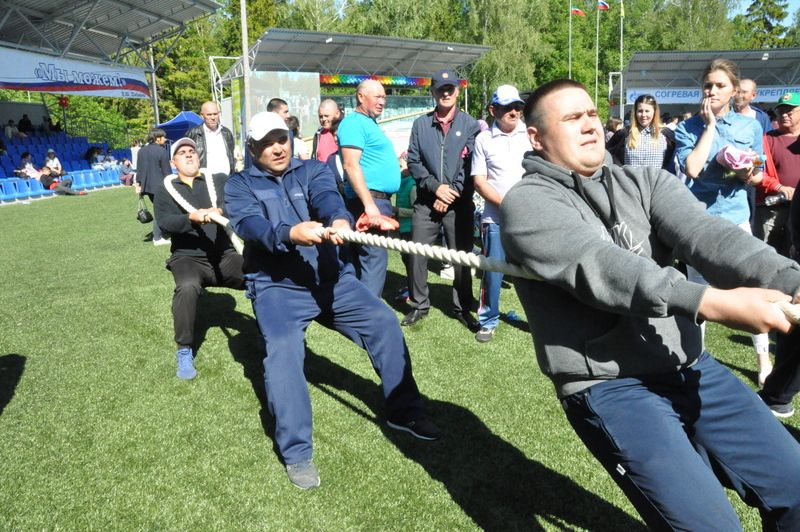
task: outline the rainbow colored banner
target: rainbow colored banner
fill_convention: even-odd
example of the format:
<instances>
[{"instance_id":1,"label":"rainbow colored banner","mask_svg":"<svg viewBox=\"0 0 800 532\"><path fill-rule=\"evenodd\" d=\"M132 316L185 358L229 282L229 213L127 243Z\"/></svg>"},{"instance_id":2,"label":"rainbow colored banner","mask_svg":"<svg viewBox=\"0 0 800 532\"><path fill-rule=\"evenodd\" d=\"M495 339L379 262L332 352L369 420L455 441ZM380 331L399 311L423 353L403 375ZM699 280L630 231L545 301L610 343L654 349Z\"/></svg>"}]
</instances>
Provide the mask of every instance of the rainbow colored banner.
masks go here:
<instances>
[{"instance_id":1,"label":"rainbow colored banner","mask_svg":"<svg viewBox=\"0 0 800 532\"><path fill-rule=\"evenodd\" d=\"M384 87L405 88L422 88L429 87L431 83L431 78L423 77L387 76L353 75L348 75L340 74L334 75L320 74L320 85L333 86L355 86L365 80L372 79L381 83ZM458 81L461 88L466 88L468 85L467 80L463 79Z\"/></svg>"}]
</instances>

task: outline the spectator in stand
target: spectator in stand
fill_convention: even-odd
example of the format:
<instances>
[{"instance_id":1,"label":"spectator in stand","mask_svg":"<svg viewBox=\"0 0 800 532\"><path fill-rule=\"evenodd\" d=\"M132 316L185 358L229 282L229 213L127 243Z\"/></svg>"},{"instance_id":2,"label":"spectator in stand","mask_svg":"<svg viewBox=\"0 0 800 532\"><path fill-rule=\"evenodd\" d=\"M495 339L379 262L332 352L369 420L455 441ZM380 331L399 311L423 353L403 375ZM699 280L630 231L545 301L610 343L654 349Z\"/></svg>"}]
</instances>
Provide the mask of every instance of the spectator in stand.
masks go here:
<instances>
[{"instance_id":1,"label":"spectator in stand","mask_svg":"<svg viewBox=\"0 0 800 532\"><path fill-rule=\"evenodd\" d=\"M221 173L227 175L233 174L235 168L234 145L234 140L232 132L220 123L220 109L217 103L212 101L208 101L202 104L200 113L204 123L188 130L186 136L194 141L197 147L197 154L200 159L201 168L206 168L213 174Z\"/></svg>"},{"instance_id":2,"label":"spectator in stand","mask_svg":"<svg viewBox=\"0 0 800 532\"><path fill-rule=\"evenodd\" d=\"M332 127L342 119L342 114L336 102L331 99L325 99L320 104L318 111L318 115L320 126L315 135L312 147L312 153L313 157L323 162L327 161L329 156L339 150L332 132Z\"/></svg>"},{"instance_id":3,"label":"spectator in stand","mask_svg":"<svg viewBox=\"0 0 800 532\"><path fill-rule=\"evenodd\" d=\"M127 158L123 158L121 162L120 168L121 172L120 177L120 181L123 185L127 186L131 186L133 184L135 177L135 172L132 165L131 161Z\"/></svg>"},{"instance_id":4,"label":"spectator in stand","mask_svg":"<svg viewBox=\"0 0 800 532\"><path fill-rule=\"evenodd\" d=\"M749 204L747 190L747 185L756 185L762 181L763 173L751 164L734 171L718 162L717 156L724 148L731 147L752 151L763 160L764 156L761 126L755 119L736 113L732 107L739 85L739 69L735 63L724 59L715 59L707 66L702 77L703 97L699 113L680 124L675 133L677 158L681 170L689 179L688 185L695 197L705 204L709 214L721 217L751 233ZM772 368L769 356L769 339L767 334L754 334L752 338L758 361L760 384ZM689 281L706 284L705 278L691 265L687 265Z\"/></svg>"},{"instance_id":5,"label":"spectator in stand","mask_svg":"<svg viewBox=\"0 0 800 532\"><path fill-rule=\"evenodd\" d=\"M39 181L45 189L53 190L56 195L87 195L86 191L76 191L72 189L72 178L60 179L58 175L48 166L43 166L39 177Z\"/></svg>"},{"instance_id":6,"label":"spectator in stand","mask_svg":"<svg viewBox=\"0 0 800 532\"><path fill-rule=\"evenodd\" d=\"M475 140L480 128L476 120L468 114L458 109L459 81L457 74L449 70L442 70L435 73L431 81L431 92L435 102L434 110L416 119L412 126L407 157L408 168L417 184L417 194L412 221L412 240L424 244L435 244L443 230L449 248L471 253L473 247L474 209L473 197L474 187L471 170L471 161ZM411 258L410 312L403 318L401 325L410 326L429 314L430 302L427 275L428 258L413 254ZM474 301L470 267L454 265L451 315L474 333L481 328L471 313Z\"/></svg>"},{"instance_id":7,"label":"spectator in stand","mask_svg":"<svg viewBox=\"0 0 800 532\"><path fill-rule=\"evenodd\" d=\"M44 162L45 166L49 167L53 174L58 177L66 175L66 172L63 167L53 148L49 148Z\"/></svg>"},{"instance_id":8,"label":"spectator in stand","mask_svg":"<svg viewBox=\"0 0 800 532\"><path fill-rule=\"evenodd\" d=\"M286 124L293 137L293 142L292 146L293 150L293 157L302 160L306 160L310 159L310 153L307 145L300 135L300 123L298 118L294 116L289 116L286 120Z\"/></svg>"},{"instance_id":9,"label":"spectator in stand","mask_svg":"<svg viewBox=\"0 0 800 532\"><path fill-rule=\"evenodd\" d=\"M210 170L201 171L200 159L197 153L195 142L186 136L173 143L171 160L178 174L170 174L167 184L163 180L158 184L155 199L155 215L163 232L171 238L171 254L166 266L173 274L175 286L172 302L174 337L177 347L176 355L177 377L183 380L193 379L197 374L194 365L195 339L195 325L197 302L205 286L219 286L242 290L244 283L242 268L243 258L234 249L224 229L210 218L211 214L223 215L224 198L223 193L227 177L227 168L216 174L211 174ZM187 212L175 198L175 194L194 208L195 212Z\"/></svg>"},{"instance_id":10,"label":"spectator in stand","mask_svg":"<svg viewBox=\"0 0 800 532\"><path fill-rule=\"evenodd\" d=\"M524 154L532 149L525 126L521 119L525 103L514 86L502 84L493 94L489 110L494 119L492 129L479 134L476 139L471 168L476 190L484 200L484 207L481 219L481 234L483 255L505 261L505 254L500 238L500 203L509 189L521 179L523 173L522 162ZM503 273L484 271L482 276L478 314L480 329L475 336L476 341L484 343L491 341L498 325L500 314L499 307Z\"/></svg>"},{"instance_id":11,"label":"spectator in stand","mask_svg":"<svg viewBox=\"0 0 800 532\"><path fill-rule=\"evenodd\" d=\"M23 114L21 119L19 121L17 126L20 133L27 135L31 134L34 130L33 125L27 114Z\"/></svg>"},{"instance_id":12,"label":"spectator in stand","mask_svg":"<svg viewBox=\"0 0 800 532\"><path fill-rule=\"evenodd\" d=\"M13 119L9 119L4 129L4 133L7 139L12 140L19 136L19 130L15 124Z\"/></svg>"},{"instance_id":13,"label":"spectator in stand","mask_svg":"<svg viewBox=\"0 0 800 532\"><path fill-rule=\"evenodd\" d=\"M800 179L800 93L787 93L782 96L777 105L777 114L779 118L778 128L767 133L764 137L764 147L766 158L766 166L765 177L757 187L755 219L753 230L754 235L770 244L782 255L791 257L791 232L789 220L789 212L794 193Z\"/></svg>"},{"instance_id":14,"label":"spectator in stand","mask_svg":"<svg viewBox=\"0 0 800 532\"><path fill-rule=\"evenodd\" d=\"M164 177L172 173L168 154L166 148L166 135L163 129L153 127L148 134L148 144L138 152L136 192L141 196L148 196L152 202L157 190ZM153 230L152 235L154 245L158 246L170 244L169 240L164 238L154 212Z\"/></svg>"},{"instance_id":15,"label":"spectator in stand","mask_svg":"<svg viewBox=\"0 0 800 532\"><path fill-rule=\"evenodd\" d=\"M662 126L660 118L658 103L652 95L646 94L636 98L634 105L634 119L628 128L619 130L609 141L606 148L612 156L615 164L621 165L644 166L665 169L672 172L673 166L672 162L675 144L673 131Z\"/></svg>"},{"instance_id":16,"label":"spectator in stand","mask_svg":"<svg viewBox=\"0 0 800 532\"><path fill-rule=\"evenodd\" d=\"M32 155L26 151L21 154L20 162L15 170L15 176L26 179L31 178L38 179L41 173L39 170L37 170L33 163Z\"/></svg>"},{"instance_id":17,"label":"spectator in stand","mask_svg":"<svg viewBox=\"0 0 800 532\"><path fill-rule=\"evenodd\" d=\"M740 81L739 88L734 96L733 106L736 112L754 119L761 125L763 133L767 133L773 128L768 114L759 108L751 104L757 95L757 86L754 80L745 78Z\"/></svg>"},{"instance_id":18,"label":"spectator in stand","mask_svg":"<svg viewBox=\"0 0 800 532\"><path fill-rule=\"evenodd\" d=\"M7 152L7 148L4 140L2 136L0 136L0 155L5 155Z\"/></svg>"},{"instance_id":19,"label":"spectator in stand","mask_svg":"<svg viewBox=\"0 0 800 532\"><path fill-rule=\"evenodd\" d=\"M353 191L354 198L347 201L347 206L355 221L364 213L373 231L380 231L382 216L392 216L393 208L390 197L400 188L400 168L393 144L377 123L377 118L382 114L386 101L385 89L377 80L365 80L359 84L356 90L357 106L354 112L345 117L340 124L337 131L347 183ZM388 250L375 246L353 245L351 258L359 278L375 296L380 297L384 286L388 262Z\"/></svg>"}]
</instances>

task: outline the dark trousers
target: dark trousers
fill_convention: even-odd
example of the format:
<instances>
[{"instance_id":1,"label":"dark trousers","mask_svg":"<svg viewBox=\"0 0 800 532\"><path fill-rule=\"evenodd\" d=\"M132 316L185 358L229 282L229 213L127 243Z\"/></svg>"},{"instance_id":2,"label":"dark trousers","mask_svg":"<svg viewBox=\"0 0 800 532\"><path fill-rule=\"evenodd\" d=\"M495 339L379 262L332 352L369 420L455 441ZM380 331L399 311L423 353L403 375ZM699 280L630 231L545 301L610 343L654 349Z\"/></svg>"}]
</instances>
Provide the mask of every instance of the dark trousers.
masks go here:
<instances>
[{"instance_id":1,"label":"dark trousers","mask_svg":"<svg viewBox=\"0 0 800 532\"><path fill-rule=\"evenodd\" d=\"M172 310L174 326L175 342L182 346L193 346L197 303L203 287L214 286L238 289L243 289L242 256L232 250L223 255L219 261L210 261L205 257L182 256L174 256L168 262L167 267L173 274L175 285L172 303Z\"/></svg>"},{"instance_id":2,"label":"dark trousers","mask_svg":"<svg viewBox=\"0 0 800 532\"><path fill-rule=\"evenodd\" d=\"M425 203L415 203L412 219L412 241L424 244L435 244L443 227L448 248L471 252L473 243L473 224L474 206L471 199L459 201L445 213L438 213ZM412 307L423 310L429 309L430 303L427 276L428 258L412 254L410 262L410 302ZM453 310L471 312L474 301L472 289L471 269L454 264L454 275L452 299Z\"/></svg>"},{"instance_id":3,"label":"dark trousers","mask_svg":"<svg viewBox=\"0 0 800 532\"><path fill-rule=\"evenodd\" d=\"M382 294L388 266L388 250L377 246L370 246L354 244L348 248L347 259L354 266L357 278L369 288L370 292L379 298ZM364 211L363 204L358 198L346 200L346 206L356 222ZM392 216L393 210L390 198L372 198L382 215ZM370 231L389 236L389 232Z\"/></svg>"},{"instance_id":4,"label":"dark trousers","mask_svg":"<svg viewBox=\"0 0 800 532\"><path fill-rule=\"evenodd\" d=\"M768 377L760 394L768 405L787 405L791 403L794 397L800 390L800 328L796 327L787 335L779 334L777 338L774 368Z\"/></svg>"},{"instance_id":5,"label":"dark trousers","mask_svg":"<svg viewBox=\"0 0 800 532\"><path fill-rule=\"evenodd\" d=\"M158 221L155 216L155 210L153 206L152 211L153 218L152 227L152 235L153 241L160 240L164 237L161 229L158 224ZM150 198L151 205L154 205L154 194L144 193L141 195Z\"/></svg>"},{"instance_id":6,"label":"dark trousers","mask_svg":"<svg viewBox=\"0 0 800 532\"><path fill-rule=\"evenodd\" d=\"M253 302L254 311L265 342L267 355L264 361L264 376L269 410L276 420L275 440L286 464L292 464L312 458L312 413L308 387L304 374L305 332L312 320L339 332L366 350L374 369L381 379L388 419L402 424L419 417L422 412L421 398L413 376L408 350L397 319L393 311L351 273L345 273L336 281L312 288L280 286L267 281L248 281L247 295Z\"/></svg>"},{"instance_id":7,"label":"dark trousers","mask_svg":"<svg viewBox=\"0 0 800 532\"><path fill-rule=\"evenodd\" d=\"M623 378L606 381L564 398L562 402L568 419L586 446L602 464L625 493L649 527L654 530L741 530L741 525L720 483L735 490L746 503L760 510L765 530L800 530L800 445L778 421L755 393L705 352L692 367L670 373L639 378Z\"/></svg>"}]
</instances>

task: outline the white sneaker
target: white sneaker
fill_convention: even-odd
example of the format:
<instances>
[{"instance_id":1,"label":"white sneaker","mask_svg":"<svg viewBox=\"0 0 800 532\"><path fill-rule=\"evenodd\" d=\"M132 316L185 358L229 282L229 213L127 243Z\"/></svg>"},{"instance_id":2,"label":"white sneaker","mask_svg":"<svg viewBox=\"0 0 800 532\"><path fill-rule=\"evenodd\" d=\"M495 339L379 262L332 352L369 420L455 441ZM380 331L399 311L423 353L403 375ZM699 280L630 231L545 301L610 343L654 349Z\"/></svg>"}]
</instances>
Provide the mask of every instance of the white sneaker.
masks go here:
<instances>
[{"instance_id":1,"label":"white sneaker","mask_svg":"<svg viewBox=\"0 0 800 532\"><path fill-rule=\"evenodd\" d=\"M153 243L156 246L160 246L167 245L171 244L171 240L162 238L160 239L154 240Z\"/></svg>"}]
</instances>

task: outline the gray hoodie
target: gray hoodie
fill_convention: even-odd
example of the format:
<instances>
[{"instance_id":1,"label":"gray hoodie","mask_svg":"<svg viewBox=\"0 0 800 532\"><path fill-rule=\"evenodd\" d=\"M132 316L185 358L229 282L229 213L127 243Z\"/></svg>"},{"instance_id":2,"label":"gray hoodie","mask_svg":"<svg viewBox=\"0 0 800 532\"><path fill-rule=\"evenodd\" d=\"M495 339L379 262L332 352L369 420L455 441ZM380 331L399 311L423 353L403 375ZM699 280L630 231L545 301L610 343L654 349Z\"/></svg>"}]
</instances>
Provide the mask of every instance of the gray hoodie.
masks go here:
<instances>
[{"instance_id":1,"label":"gray hoodie","mask_svg":"<svg viewBox=\"0 0 800 532\"><path fill-rule=\"evenodd\" d=\"M703 350L697 315L699 304L706 287L689 281L672 266L673 256L697 268L714 287L727 288L743 286L773 288L792 295L800 286L800 268L795 262L780 256L771 248L724 219L707 215L703 206L674 175L654 168L613 166L607 153L604 167L588 179L528 152L523 161L525 176L508 193L501 205L501 239L510 262L526 266L547 281L516 280L515 285L529 322L541 370L552 379L561 398L604 380L668 372L693 364Z\"/></svg>"}]
</instances>

